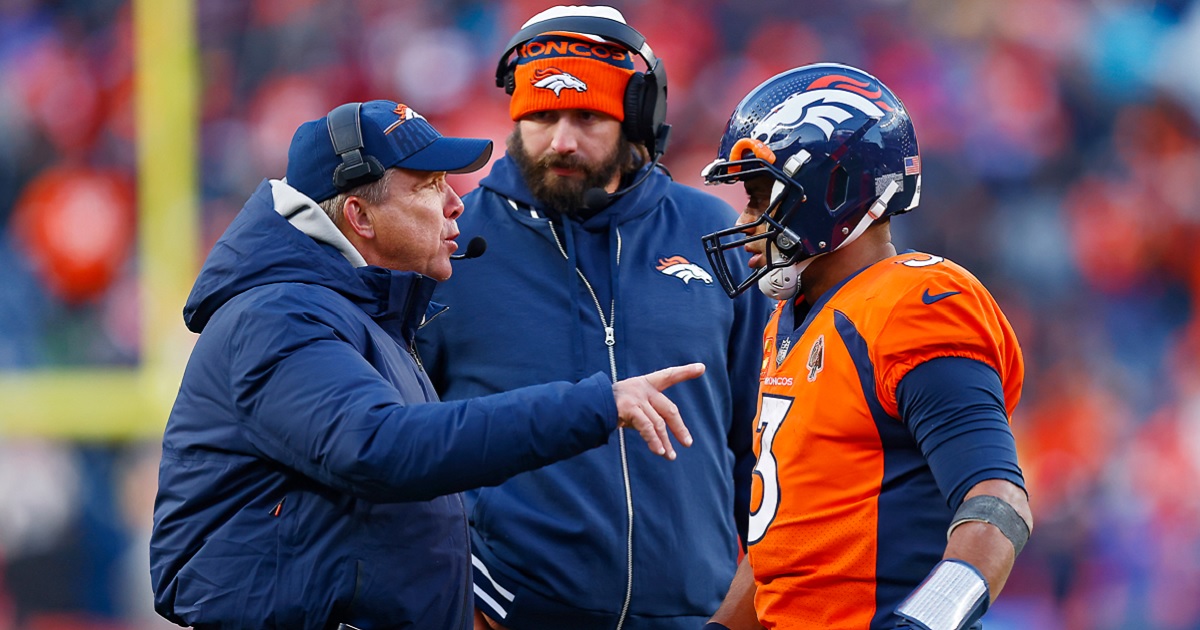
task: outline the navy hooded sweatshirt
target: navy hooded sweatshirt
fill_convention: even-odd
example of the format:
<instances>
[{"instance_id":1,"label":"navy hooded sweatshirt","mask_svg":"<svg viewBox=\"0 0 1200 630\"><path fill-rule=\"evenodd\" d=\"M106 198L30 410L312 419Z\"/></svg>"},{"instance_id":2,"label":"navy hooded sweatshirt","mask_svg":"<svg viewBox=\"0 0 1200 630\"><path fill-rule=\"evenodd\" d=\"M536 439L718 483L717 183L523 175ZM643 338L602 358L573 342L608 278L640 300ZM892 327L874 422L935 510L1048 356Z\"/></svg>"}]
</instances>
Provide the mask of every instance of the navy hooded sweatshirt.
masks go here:
<instances>
[{"instance_id":1,"label":"navy hooded sweatshirt","mask_svg":"<svg viewBox=\"0 0 1200 630\"><path fill-rule=\"evenodd\" d=\"M548 213L532 196L511 159L504 156L465 201L466 209L458 221L463 240L483 235L489 246L481 258L456 264L454 277L438 286L434 297L449 309L418 333L418 345L435 386L445 399L460 399L510 390L546 380L574 380L602 370L618 380L695 360L707 364L705 376L667 390L695 439L692 448L679 448L676 462L663 462L638 441L614 441L580 456L466 495L472 524L477 605L509 628L699 628L721 603L737 565L739 534L746 527L762 334L770 304L760 293L730 300L714 280L702 247L701 235L733 225L738 215L720 199L674 182L661 171L599 213L581 222Z\"/></svg>"},{"instance_id":2,"label":"navy hooded sweatshirt","mask_svg":"<svg viewBox=\"0 0 1200 630\"><path fill-rule=\"evenodd\" d=\"M342 621L367 630L390 628L470 628L472 611L469 536L460 491L492 483L605 443L617 422L611 384L606 374L468 401L440 404L411 347L416 327L433 308L428 301L435 282L423 276L368 266L313 202L281 181L263 182L215 246L199 274L184 311L187 328L199 334L165 430L150 552L156 610L172 621L197 628L328 628Z\"/></svg>"}]
</instances>

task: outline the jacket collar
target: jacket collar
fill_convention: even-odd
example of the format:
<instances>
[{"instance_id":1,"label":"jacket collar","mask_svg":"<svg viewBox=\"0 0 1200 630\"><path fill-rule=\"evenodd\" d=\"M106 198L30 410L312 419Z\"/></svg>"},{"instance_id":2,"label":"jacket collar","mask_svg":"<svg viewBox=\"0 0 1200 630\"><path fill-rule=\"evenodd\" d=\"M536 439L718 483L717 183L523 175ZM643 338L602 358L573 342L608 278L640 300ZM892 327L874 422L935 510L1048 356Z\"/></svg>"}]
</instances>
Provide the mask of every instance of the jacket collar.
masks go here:
<instances>
[{"instance_id":1,"label":"jacket collar","mask_svg":"<svg viewBox=\"0 0 1200 630\"><path fill-rule=\"evenodd\" d=\"M259 286L289 282L323 286L338 293L378 321L388 321L401 326L405 339L409 339L427 315L431 305L429 298L437 281L416 273L395 271L368 265L308 197L288 195L283 183L264 181L210 252L200 272L184 309L184 319L191 331L201 332L213 314L231 298ZM289 222L289 217L303 217L298 223Z\"/></svg>"},{"instance_id":2,"label":"jacket collar","mask_svg":"<svg viewBox=\"0 0 1200 630\"><path fill-rule=\"evenodd\" d=\"M418 328L426 321L441 313L446 307L430 300L437 283L435 279L416 273L393 271L381 267L368 265L354 270L374 300L359 303L366 313L382 325L399 326L400 338L411 344Z\"/></svg>"}]
</instances>

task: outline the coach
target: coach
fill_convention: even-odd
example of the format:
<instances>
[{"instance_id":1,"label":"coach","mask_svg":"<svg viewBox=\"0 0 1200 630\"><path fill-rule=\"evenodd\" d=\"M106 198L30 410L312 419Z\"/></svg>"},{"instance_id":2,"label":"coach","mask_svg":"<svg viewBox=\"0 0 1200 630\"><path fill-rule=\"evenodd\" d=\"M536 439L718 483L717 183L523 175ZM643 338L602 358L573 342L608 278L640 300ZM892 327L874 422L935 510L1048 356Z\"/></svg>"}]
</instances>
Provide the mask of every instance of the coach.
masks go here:
<instances>
[{"instance_id":1,"label":"coach","mask_svg":"<svg viewBox=\"0 0 1200 630\"><path fill-rule=\"evenodd\" d=\"M151 545L151 572L157 612L176 623L197 628L331 628L342 622L362 628L469 628L473 612L468 527L459 491L490 484L604 444L615 427L635 427L653 452L674 459L666 427L686 446L692 442L676 409L660 390L704 372L699 363L612 383L601 373L574 384L557 382L484 398L437 404L437 399L412 344L416 327L440 310L428 301L436 281L449 278L462 202L446 180L446 173L478 170L491 156L490 141L442 137L420 114L392 101L345 104L323 118L300 125L290 145L286 180L264 181L210 252L184 308L185 323L199 335L165 430Z\"/></svg>"}]
</instances>

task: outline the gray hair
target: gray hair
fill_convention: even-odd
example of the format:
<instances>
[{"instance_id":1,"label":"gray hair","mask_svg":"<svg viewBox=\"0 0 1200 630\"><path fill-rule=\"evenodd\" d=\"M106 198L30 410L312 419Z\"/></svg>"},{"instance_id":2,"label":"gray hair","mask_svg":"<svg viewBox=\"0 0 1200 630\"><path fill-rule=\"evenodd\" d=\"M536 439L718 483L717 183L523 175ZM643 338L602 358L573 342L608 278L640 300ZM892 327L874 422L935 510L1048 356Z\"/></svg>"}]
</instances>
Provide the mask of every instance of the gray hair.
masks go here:
<instances>
[{"instance_id":1,"label":"gray hair","mask_svg":"<svg viewBox=\"0 0 1200 630\"><path fill-rule=\"evenodd\" d=\"M341 225L343 219L341 210L349 196L357 196L372 204L381 204L387 199L390 179L393 169L387 169L380 179L337 194L333 197L317 203L336 225Z\"/></svg>"}]
</instances>

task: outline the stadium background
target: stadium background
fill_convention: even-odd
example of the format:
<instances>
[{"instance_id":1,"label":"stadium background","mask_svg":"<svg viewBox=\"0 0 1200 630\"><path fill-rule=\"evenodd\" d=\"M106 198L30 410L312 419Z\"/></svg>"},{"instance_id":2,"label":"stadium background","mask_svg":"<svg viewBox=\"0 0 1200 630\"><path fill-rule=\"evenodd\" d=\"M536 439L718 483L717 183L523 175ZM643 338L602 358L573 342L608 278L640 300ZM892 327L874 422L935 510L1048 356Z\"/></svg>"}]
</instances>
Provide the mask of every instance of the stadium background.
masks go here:
<instances>
[{"instance_id":1,"label":"stadium background","mask_svg":"<svg viewBox=\"0 0 1200 630\"><path fill-rule=\"evenodd\" d=\"M894 223L897 243L955 258L990 286L1016 327L1029 363L1024 398L1014 420L1038 526L989 622L989 630L1093 629L1200 630L1200 246L1200 3L1184 0L860 0L834 3L785 0L613 1L645 36L669 68L672 143L665 161L677 180L696 186L737 97L776 72L814 61L842 61L870 70L902 96L916 121L925 171L922 206ZM293 128L344 101L390 97L415 107L448 134L490 137L501 147L510 127L505 96L491 84L497 53L520 22L552 3L546 0L353 0L5 0L0 3L0 452L0 628L117 630L171 627L151 611L146 550L161 428L192 340L178 315L200 259L262 177L281 177ZM739 206L738 188L708 188ZM453 180L464 194L478 180L475 174Z\"/></svg>"}]
</instances>

